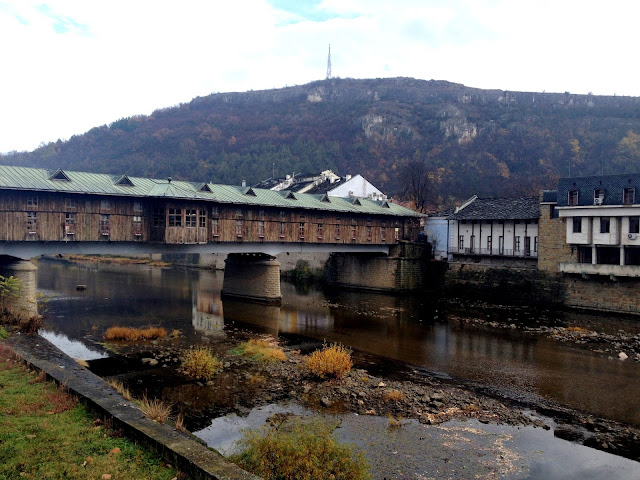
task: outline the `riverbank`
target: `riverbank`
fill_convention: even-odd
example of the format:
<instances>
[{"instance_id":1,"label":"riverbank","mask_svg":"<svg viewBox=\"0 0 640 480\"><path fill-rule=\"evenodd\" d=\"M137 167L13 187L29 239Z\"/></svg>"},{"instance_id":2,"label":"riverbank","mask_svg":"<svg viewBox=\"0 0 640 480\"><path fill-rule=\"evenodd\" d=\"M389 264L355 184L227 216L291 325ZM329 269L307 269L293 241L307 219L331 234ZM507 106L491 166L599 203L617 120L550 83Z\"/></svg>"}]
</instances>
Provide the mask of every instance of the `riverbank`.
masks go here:
<instances>
[{"instance_id":1,"label":"riverbank","mask_svg":"<svg viewBox=\"0 0 640 480\"><path fill-rule=\"evenodd\" d=\"M209 382L192 382L185 385L178 370L187 345L174 338L171 342L155 341L144 344L122 344L112 346L122 357L120 371L113 378L123 381L135 392L138 384L144 384L146 391L162 397L185 415L187 429L194 431L207 426L209 419L233 413L243 415L259 406L291 402L321 413L336 414L352 413L387 418L391 426L412 418L425 425L437 425L451 420L477 419L480 423L536 427L554 431L554 436L638 461L640 457L640 429L584 413L547 401L536 401L505 397L481 385L439 378L411 365L395 362L393 368L400 380L373 374L365 368L368 363L380 364L380 359L370 363L371 356L358 351L353 354L356 367L342 379L322 380L311 375L304 368L304 355L323 345L313 341L291 337L288 345L283 345L287 360L283 362L259 362L233 353L238 344L256 336L240 329L234 329L207 345L222 362L223 370ZM115 359L90 361L90 366L100 375L114 370ZM270 343L277 343L276 339L263 335Z\"/></svg>"},{"instance_id":2,"label":"riverbank","mask_svg":"<svg viewBox=\"0 0 640 480\"><path fill-rule=\"evenodd\" d=\"M158 456L122 436L120 431L111 427L111 422L106 422L90 413L66 387L47 381L45 372L38 373L25 367L24 361L11 350L4 341L0 341L0 384L3 388L0 403L0 478L100 478L104 479L135 478L188 480L188 478Z\"/></svg>"}]
</instances>

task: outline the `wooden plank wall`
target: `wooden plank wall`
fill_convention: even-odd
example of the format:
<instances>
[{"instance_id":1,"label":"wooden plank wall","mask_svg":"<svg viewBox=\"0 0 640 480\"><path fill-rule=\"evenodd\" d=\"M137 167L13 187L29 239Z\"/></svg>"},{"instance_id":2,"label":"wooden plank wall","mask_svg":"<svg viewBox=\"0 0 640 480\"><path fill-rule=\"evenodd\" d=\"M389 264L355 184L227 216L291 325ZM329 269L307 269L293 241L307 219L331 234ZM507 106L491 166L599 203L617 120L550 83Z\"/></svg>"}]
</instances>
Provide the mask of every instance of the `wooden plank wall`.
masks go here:
<instances>
[{"instance_id":1,"label":"wooden plank wall","mask_svg":"<svg viewBox=\"0 0 640 480\"><path fill-rule=\"evenodd\" d=\"M416 218L391 216L312 211L300 209L216 204L209 202L128 198L122 197L40 192L3 191L0 195L0 240L19 241L162 241L169 243L254 242L392 244L399 240L415 240L419 224ZM165 227L153 228L153 208L163 210ZM178 214L181 226L169 226L169 209ZM196 213L192 218L195 226L187 226L187 211ZM36 228L31 227L28 221L36 213ZM102 225L104 216L108 216L108 227ZM73 224L69 225L68 217L73 217Z\"/></svg>"}]
</instances>

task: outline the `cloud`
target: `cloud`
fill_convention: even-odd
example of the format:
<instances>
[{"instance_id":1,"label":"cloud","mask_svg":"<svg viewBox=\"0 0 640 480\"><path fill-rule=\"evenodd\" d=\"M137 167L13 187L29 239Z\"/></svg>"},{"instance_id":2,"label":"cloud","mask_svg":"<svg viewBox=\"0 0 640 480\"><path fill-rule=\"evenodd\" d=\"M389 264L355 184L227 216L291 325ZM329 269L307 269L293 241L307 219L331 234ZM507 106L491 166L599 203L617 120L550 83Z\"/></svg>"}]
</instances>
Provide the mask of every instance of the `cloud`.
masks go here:
<instances>
[{"instance_id":1,"label":"cloud","mask_svg":"<svg viewBox=\"0 0 640 480\"><path fill-rule=\"evenodd\" d=\"M0 42L7 47L2 54L3 88L0 92L0 151L35 148L41 141L54 141L127 116L143 114L215 92L256 90L306 83L326 76L327 46L331 43L333 76L361 78L400 76L447 80L475 87L530 91L565 91L601 94L640 94L635 63L629 52L638 42L635 20L640 15L640 3L610 0L606 4L594 1L432 0L318 0L307 2L288 0L247 0L242 2L113 0L92 2L68 0L30 1L0 1Z\"/></svg>"}]
</instances>

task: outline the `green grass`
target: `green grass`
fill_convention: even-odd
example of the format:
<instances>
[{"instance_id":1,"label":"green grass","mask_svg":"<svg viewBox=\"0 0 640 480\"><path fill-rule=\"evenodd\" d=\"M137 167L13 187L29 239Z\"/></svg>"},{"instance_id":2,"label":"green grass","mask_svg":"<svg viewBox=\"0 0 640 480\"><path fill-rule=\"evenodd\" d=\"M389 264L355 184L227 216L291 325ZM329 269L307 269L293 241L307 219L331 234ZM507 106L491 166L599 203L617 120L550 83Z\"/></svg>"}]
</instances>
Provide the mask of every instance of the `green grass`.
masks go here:
<instances>
[{"instance_id":1,"label":"green grass","mask_svg":"<svg viewBox=\"0 0 640 480\"><path fill-rule=\"evenodd\" d=\"M357 450L355 446L347 444L339 444L331 434L337 425L315 419L307 422L299 420L289 420L279 425L246 432L240 444L245 449L240 453L229 458L243 468L267 480L304 480L327 479L362 480L372 479L363 453Z\"/></svg>"},{"instance_id":2,"label":"green grass","mask_svg":"<svg viewBox=\"0 0 640 480\"><path fill-rule=\"evenodd\" d=\"M265 362L286 361L287 358L284 352L277 344L276 340L251 339L247 342L244 342L232 349L230 353L239 356L246 356L257 362Z\"/></svg>"},{"instance_id":3,"label":"green grass","mask_svg":"<svg viewBox=\"0 0 640 480\"><path fill-rule=\"evenodd\" d=\"M42 381L42 377L28 371L18 363L11 361L7 347L0 343L0 475L0 479L26 478L75 479L100 479L105 474L111 475L112 480L128 478L143 479L171 479L178 476L178 472L164 464L161 459L108 428L70 395L53 383Z\"/></svg>"}]
</instances>

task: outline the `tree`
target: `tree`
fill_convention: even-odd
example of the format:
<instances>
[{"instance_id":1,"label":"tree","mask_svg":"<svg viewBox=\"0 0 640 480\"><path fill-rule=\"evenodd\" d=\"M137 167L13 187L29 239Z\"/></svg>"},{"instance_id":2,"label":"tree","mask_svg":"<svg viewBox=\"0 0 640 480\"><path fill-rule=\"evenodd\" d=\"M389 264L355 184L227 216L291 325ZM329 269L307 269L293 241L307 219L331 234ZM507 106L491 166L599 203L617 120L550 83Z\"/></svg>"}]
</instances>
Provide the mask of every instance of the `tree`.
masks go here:
<instances>
[{"instance_id":1,"label":"tree","mask_svg":"<svg viewBox=\"0 0 640 480\"><path fill-rule=\"evenodd\" d=\"M403 193L404 198L411 202L414 206L416 210L422 213L426 213L427 207L433 203L434 196L433 181L433 174L429 171L425 162L417 159L412 159L401 170L403 177L402 183L406 186Z\"/></svg>"}]
</instances>

